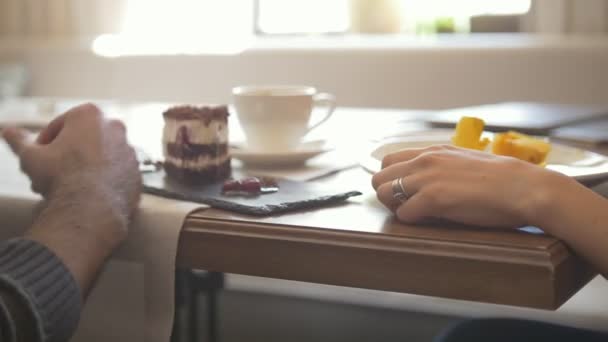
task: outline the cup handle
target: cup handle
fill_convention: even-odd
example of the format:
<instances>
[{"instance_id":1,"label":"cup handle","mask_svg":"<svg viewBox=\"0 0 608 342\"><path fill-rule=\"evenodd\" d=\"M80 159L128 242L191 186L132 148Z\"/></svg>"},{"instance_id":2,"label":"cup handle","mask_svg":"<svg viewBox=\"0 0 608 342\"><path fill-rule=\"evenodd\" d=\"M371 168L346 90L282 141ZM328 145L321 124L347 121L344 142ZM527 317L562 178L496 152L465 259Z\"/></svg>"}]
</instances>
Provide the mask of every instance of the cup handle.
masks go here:
<instances>
[{"instance_id":1,"label":"cup handle","mask_svg":"<svg viewBox=\"0 0 608 342\"><path fill-rule=\"evenodd\" d=\"M334 95L327 93L318 93L313 96L313 100L315 107L320 106L327 106L327 111L325 116L319 121L307 129L307 133L316 128L325 122L331 117L334 112L336 108L336 100Z\"/></svg>"}]
</instances>

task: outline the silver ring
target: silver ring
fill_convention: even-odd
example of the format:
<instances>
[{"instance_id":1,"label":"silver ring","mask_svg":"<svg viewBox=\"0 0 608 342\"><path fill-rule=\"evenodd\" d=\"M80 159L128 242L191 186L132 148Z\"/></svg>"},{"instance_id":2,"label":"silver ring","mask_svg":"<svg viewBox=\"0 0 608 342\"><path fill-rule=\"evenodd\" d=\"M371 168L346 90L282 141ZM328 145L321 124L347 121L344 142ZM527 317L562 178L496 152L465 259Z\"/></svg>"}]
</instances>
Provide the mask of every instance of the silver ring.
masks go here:
<instances>
[{"instance_id":1,"label":"silver ring","mask_svg":"<svg viewBox=\"0 0 608 342\"><path fill-rule=\"evenodd\" d=\"M409 196L407 195L405 191L403 182L403 178L400 177L400 178L393 180L391 184L393 198L401 202L403 202L407 200Z\"/></svg>"}]
</instances>

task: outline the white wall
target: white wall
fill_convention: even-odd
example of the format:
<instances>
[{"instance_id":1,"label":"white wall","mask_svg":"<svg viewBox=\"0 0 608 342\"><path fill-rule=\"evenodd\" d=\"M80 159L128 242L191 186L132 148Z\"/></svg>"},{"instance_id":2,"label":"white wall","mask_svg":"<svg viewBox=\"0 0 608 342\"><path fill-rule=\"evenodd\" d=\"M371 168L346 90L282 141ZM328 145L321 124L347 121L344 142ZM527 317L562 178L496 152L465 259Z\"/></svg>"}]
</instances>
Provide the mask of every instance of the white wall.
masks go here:
<instances>
[{"instance_id":1,"label":"white wall","mask_svg":"<svg viewBox=\"0 0 608 342\"><path fill-rule=\"evenodd\" d=\"M507 100L530 100L572 103L608 104L608 40L604 39L588 41L563 41L546 43L542 40L527 44L493 44L491 48L480 44L444 47L432 46L378 46L368 49L346 46L298 48L254 49L235 56L171 56L104 58L96 56L87 49L77 48L38 47L34 48L0 47L0 58L22 59L31 71L30 95L53 96L66 96L188 102L205 102L224 103L228 101L230 88L240 84L265 83L289 83L310 84L336 94L341 105L411 108L442 108Z\"/></svg>"}]
</instances>

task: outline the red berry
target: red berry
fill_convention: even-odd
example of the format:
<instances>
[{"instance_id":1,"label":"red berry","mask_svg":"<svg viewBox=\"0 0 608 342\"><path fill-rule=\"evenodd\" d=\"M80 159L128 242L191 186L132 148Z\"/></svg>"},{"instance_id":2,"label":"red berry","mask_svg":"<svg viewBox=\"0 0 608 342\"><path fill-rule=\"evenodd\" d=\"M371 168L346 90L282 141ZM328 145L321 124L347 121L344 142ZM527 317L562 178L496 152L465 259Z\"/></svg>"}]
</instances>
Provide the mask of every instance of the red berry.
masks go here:
<instances>
[{"instance_id":1,"label":"red berry","mask_svg":"<svg viewBox=\"0 0 608 342\"><path fill-rule=\"evenodd\" d=\"M231 179L224 182L222 188L222 192L240 191L241 186L239 182L236 180Z\"/></svg>"},{"instance_id":2,"label":"red berry","mask_svg":"<svg viewBox=\"0 0 608 342\"><path fill-rule=\"evenodd\" d=\"M261 192L261 183L259 179L254 177L250 177L248 178L242 179L240 182L242 192L243 191L252 194L257 194Z\"/></svg>"}]
</instances>

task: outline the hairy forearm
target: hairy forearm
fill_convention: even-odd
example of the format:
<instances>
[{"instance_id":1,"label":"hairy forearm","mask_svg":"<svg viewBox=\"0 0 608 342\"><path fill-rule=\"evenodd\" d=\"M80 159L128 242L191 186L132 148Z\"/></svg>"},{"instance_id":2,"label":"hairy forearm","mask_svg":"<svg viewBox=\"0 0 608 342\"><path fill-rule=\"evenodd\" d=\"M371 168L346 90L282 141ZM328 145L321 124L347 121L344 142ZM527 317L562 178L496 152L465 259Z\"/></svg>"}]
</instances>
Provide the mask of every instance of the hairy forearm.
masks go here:
<instances>
[{"instance_id":1,"label":"hairy forearm","mask_svg":"<svg viewBox=\"0 0 608 342\"><path fill-rule=\"evenodd\" d=\"M50 196L44 208L26 236L46 246L60 258L73 275L84 296L88 293L93 284L96 275L112 251L124 237L126 230L127 220L122 213L115 209L113 200L103 188L95 187L83 189L81 184L89 184L74 179L70 185L62 186L58 192Z\"/></svg>"},{"instance_id":2,"label":"hairy forearm","mask_svg":"<svg viewBox=\"0 0 608 342\"><path fill-rule=\"evenodd\" d=\"M546 194L539 200L534 208L535 213L531 213L534 218L531 223L541 228L548 233L557 237L564 241L578 254L593 264L604 277L608 278L608 255L606 251L608 247L608 200L573 180L566 177L560 177L553 180L546 189Z\"/></svg>"}]
</instances>

